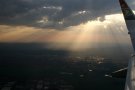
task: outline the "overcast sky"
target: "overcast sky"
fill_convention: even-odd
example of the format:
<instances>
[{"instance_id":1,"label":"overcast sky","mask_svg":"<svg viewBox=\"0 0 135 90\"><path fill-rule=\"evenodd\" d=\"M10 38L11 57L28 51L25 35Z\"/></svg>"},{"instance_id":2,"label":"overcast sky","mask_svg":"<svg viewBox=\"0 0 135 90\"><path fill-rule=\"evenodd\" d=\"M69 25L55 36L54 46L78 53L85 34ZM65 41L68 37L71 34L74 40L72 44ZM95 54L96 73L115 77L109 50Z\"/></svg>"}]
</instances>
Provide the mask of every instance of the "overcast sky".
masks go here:
<instances>
[{"instance_id":1,"label":"overcast sky","mask_svg":"<svg viewBox=\"0 0 135 90\"><path fill-rule=\"evenodd\" d=\"M125 46L129 45L131 46L130 38L128 34L127 30L123 17L118 0L0 0L0 43L7 42L18 43L45 43L45 47L49 48L62 49L77 50L90 48L97 47L103 47L115 45L120 47L124 47L121 45L125 45ZM135 10L135 1L133 0L126 0L131 8Z\"/></svg>"},{"instance_id":2,"label":"overcast sky","mask_svg":"<svg viewBox=\"0 0 135 90\"><path fill-rule=\"evenodd\" d=\"M79 25L79 24L87 22L87 21L96 19L100 16L100 20L103 21L105 15L109 15L119 13L121 13L119 4L118 0L76 0L7 0L0 0L0 24L7 25L23 25L35 27L44 28L54 28L59 29L71 26ZM134 1L134 0L127 0L129 4L133 9L135 4Z\"/></svg>"}]
</instances>

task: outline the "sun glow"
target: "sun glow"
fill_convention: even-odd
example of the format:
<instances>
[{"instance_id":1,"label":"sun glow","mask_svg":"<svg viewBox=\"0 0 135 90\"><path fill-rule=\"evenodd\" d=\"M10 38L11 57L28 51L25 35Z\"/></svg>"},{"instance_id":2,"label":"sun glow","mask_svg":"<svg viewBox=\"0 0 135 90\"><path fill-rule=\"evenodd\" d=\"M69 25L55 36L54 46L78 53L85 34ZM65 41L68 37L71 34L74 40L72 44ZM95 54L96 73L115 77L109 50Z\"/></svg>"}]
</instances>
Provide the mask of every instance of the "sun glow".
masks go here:
<instances>
[{"instance_id":1,"label":"sun glow","mask_svg":"<svg viewBox=\"0 0 135 90\"><path fill-rule=\"evenodd\" d=\"M124 43L129 43L127 39L129 39L127 33L123 18L121 14L115 14L113 15L106 15L104 21L100 21L97 17L97 19L92 21L88 21L87 23L79 24L81 25L73 26L69 27L62 30L48 29L41 29L32 27L22 26L16 26L0 25L0 42L20 42L27 43L31 42L42 43L46 43L48 48L61 49L76 50L80 50L89 48L96 47L99 45L107 44ZM43 20L46 22L47 21L47 17ZM42 22L41 20L40 22Z\"/></svg>"}]
</instances>

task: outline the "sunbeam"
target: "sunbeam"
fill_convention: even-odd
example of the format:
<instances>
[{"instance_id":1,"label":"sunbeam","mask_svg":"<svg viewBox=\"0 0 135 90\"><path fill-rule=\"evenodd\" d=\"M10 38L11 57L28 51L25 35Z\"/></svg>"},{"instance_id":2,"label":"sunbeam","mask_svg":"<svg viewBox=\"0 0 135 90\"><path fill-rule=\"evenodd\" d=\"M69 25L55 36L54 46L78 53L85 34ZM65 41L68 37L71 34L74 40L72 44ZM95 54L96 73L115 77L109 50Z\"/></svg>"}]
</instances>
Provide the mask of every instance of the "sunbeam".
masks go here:
<instances>
[{"instance_id":1,"label":"sunbeam","mask_svg":"<svg viewBox=\"0 0 135 90\"><path fill-rule=\"evenodd\" d=\"M64 49L73 51L76 50L85 50L85 49L108 45L121 44L129 44L130 42L129 37L127 34L126 28L124 24L124 21L121 14L115 14L111 15L106 15L104 21L100 21L100 17L93 21L89 21L86 23L81 24L76 26L71 26L66 28L62 30L50 29L46 29L23 26L16 26L0 25L1 30L0 31L0 42L27 42L27 43L31 42L46 43L47 45L46 47L54 49Z\"/></svg>"}]
</instances>

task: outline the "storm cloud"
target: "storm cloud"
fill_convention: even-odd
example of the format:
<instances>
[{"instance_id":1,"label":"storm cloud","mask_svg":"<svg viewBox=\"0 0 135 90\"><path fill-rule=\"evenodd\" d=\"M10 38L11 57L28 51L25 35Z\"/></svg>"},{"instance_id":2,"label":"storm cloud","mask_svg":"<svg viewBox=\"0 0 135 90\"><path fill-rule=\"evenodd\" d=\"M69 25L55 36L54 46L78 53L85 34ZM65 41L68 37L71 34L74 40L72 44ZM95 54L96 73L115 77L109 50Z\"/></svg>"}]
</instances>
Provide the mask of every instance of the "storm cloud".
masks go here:
<instances>
[{"instance_id":1,"label":"storm cloud","mask_svg":"<svg viewBox=\"0 0 135 90\"><path fill-rule=\"evenodd\" d=\"M118 0L77 0L7 0L0 0L0 24L9 25L23 25L35 27L40 28L53 28L58 29L76 25L87 22L87 21L94 20L98 18L100 19L98 20L104 21L104 16L106 15L118 13L120 12L120 8L119 5ZM130 5L134 5L133 0L128 0L128 1Z\"/></svg>"}]
</instances>

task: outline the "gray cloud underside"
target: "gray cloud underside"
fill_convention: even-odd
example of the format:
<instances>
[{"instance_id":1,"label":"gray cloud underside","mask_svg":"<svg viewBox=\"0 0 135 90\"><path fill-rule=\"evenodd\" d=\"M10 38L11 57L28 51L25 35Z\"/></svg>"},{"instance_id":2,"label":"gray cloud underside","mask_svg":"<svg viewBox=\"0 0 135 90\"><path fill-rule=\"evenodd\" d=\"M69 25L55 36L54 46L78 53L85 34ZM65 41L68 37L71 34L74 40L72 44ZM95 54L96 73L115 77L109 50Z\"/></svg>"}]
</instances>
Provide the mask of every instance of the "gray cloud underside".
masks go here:
<instances>
[{"instance_id":1,"label":"gray cloud underside","mask_svg":"<svg viewBox=\"0 0 135 90\"><path fill-rule=\"evenodd\" d=\"M119 3L118 0L7 0L0 0L0 24L17 25L26 25L41 28L53 28L58 29L76 25L87 22L87 21L96 19L98 17L102 17L101 20L104 20L104 16L110 14L119 13L120 11ZM133 2L133 0L128 0L128 2L131 6ZM43 22L42 18L45 17L47 18L46 22ZM40 21L41 19L42 21Z\"/></svg>"}]
</instances>

